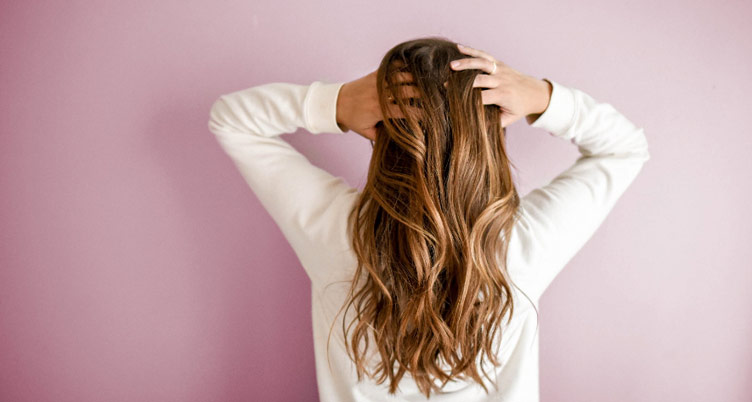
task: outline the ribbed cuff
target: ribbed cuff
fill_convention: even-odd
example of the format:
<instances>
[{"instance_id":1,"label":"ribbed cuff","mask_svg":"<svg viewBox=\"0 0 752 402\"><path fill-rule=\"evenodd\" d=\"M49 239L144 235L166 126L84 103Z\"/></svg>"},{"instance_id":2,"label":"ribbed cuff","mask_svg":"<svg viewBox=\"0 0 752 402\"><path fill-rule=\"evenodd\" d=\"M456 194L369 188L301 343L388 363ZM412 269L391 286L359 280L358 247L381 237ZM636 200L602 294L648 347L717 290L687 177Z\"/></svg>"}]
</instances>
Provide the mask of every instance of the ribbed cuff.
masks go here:
<instances>
[{"instance_id":1,"label":"ribbed cuff","mask_svg":"<svg viewBox=\"0 0 752 402\"><path fill-rule=\"evenodd\" d=\"M573 123L575 108L574 95L571 89L550 79L544 78L547 81L551 83L553 88L548 107L531 125L532 127L541 128L556 136L564 137Z\"/></svg>"},{"instance_id":2,"label":"ribbed cuff","mask_svg":"<svg viewBox=\"0 0 752 402\"><path fill-rule=\"evenodd\" d=\"M304 103L304 108L306 129L312 134L327 133L335 133L340 134L345 132L338 125L336 121L336 111L337 101L340 89L344 84L344 82L336 83L327 83L320 81L314 81L309 87Z\"/></svg>"}]
</instances>

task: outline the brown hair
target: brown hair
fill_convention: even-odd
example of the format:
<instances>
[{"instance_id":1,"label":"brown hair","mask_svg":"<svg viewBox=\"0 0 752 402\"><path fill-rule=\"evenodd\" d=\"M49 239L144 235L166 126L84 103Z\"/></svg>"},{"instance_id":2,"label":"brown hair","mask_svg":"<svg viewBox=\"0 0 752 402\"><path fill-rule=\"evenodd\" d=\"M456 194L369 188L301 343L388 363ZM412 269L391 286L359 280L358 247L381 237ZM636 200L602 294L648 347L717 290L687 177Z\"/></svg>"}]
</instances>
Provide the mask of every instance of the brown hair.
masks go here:
<instances>
[{"instance_id":1,"label":"brown hair","mask_svg":"<svg viewBox=\"0 0 752 402\"><path fill-rule=\"evenodd\" d=\"M442 380L442 386L451 380L472 378L488 392L478 372L475 358L486 358L495 366L501 365L491 345L506 313L510 321L515 307L511 293L512 282L506 269L508 242L520 201L512 176L512 163L507 156L499 106L482 104L481 89L471 87L479 69L450 70L450 60L469 57L458 50L454 42L435 36L406 41L390 49L383 58L377 71L378 93L384 120L379 123L365 186L348 218L353 249L359 260L344 308L355 307L356 317L345 329L345 316L342 321L347 353L355 364L359 382L365 373L380 384L389 379L389 393L394 395L404 374L408 371L424 395L429 398L432 390L439 390L433 379ZM366 350L360 351L361 341L368 347L371 336L381 358L374 372L366 369ZM403 115L396 119L388 107L390 103L398 105ZM438 366L442 360L452 368L447 374ZM348 340L348 333L354 324L352 340Z\"/></svg>"}]
</instances>

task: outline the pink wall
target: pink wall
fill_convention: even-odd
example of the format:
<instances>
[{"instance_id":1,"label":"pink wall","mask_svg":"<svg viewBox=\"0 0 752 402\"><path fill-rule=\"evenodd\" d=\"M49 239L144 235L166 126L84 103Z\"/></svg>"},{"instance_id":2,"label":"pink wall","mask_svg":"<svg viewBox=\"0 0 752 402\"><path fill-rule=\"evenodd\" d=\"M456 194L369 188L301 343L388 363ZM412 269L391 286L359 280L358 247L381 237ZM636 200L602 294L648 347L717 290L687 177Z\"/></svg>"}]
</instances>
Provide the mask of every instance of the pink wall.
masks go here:
<instances>
[{"instance_id":1,"label":"pink wall","mask_svg":"<svg viewBox=\"0 0 752 402\"><path fill-rule=\"evenodd\" d=\"M611 103L647 131L652 158L607 220L549 289L541 304L541 389L543 401L703 401L748 402L752 397L752 213L744 206L752 195L752 136L749 129L752 59L752 3L738 0L718 3L677 1L583 2L419 2L284 2L260 1L114 1L2 2L0 13L0 227L0 401L316 401L317 397L313 357L308 280L290 247L207 129L209 106L220 94L271 81L347 81L373 70L388 47L414 37L437 34L489 51L518 70L576 87ZM510 128L512 154L520 169L521 192L543 183L574 160L577 150L519 122ZM362 186L371 146L353 132L341 137L286 136L315 163Z\"/></svg>"}]
</instances>

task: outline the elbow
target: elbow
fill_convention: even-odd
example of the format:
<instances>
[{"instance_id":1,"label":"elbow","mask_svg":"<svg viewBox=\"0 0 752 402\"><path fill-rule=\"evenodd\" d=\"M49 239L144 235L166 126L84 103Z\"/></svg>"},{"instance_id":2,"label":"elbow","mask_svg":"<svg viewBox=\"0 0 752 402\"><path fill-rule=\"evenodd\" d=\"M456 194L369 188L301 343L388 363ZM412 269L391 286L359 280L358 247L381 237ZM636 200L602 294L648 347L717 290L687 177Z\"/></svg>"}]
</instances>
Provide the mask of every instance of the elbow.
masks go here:
<instances>
[{"instance_id":1,"label":"elbow","mask_svg":"<svg viewBox=\"0 0 752 402\"><path fill-rule=\"evenodd\" d=\"M639 133L640 131L640 139L641 139L639 149L643 164L644 163L651 158L651 156L649 152L649 148L647 138L645 135L644 129L640 127Z\"/></svg>"},{"instance_id":2,"label":"elbow","mask_svg":"<svg viewBox=\"0 0 752 402\"><path fill-rule=\"evenodd\" d=\"M609 153L610 156L621 158L631 161L633 163L643 164L649 160L651 156L649 150L647 138L645 135L643 128L638 128L637 130L633 131L627 136L626 135L623 142L620 146L620 150Z\"/></svg>"},{"instance_id":3,"label":"elbow","mask_svg":"<svg viewBox=\"0 0 752 402\"><path fill-rule=\"evenodd\" d=\"M638 128L630 137L628 141L624 146L624 156L636 161L643 163L650 159L650 156L647 138L643 128Z\"/></svg>"},{"instance_id":4,"label":"elbow","mask_svg":"<svg viewBox=\"0 0 752 402\"><path fill-rule=\"evenodd\" d=\"M224 98L221 96L213 102L210 108L208 125L209 131L215 134L225 131L228 127L228 118L230 110L227 103Z\"/></svg>"}]
</instances>

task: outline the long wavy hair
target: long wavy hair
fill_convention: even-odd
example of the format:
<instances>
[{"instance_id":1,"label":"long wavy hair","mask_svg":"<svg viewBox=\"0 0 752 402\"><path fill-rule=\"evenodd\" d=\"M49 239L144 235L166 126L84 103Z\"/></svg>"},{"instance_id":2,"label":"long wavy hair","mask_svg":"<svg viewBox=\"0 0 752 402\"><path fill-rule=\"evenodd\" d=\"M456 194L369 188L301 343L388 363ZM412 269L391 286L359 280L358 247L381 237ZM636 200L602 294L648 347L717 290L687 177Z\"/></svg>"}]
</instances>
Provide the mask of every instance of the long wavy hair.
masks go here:
<instances>
[{"instance_id":1,"label":"long wavy hair","mask_svg":"<svg viewBox=\"0 0 752 402\"><path fill-rule=\"evenodd\" d=\"M476 362L485 358L495 366L501 365L493 348L495 334L500 336L504 315L510 320L514 311L511 280L506 268L508 242L520 201L512 176L513 164L507 156L505 141L506 129L501 126L499 106L482 104L481 89L471 87L479 69L451 70L448 65L451 60L469 57L458 50L455 42L433 36L403 42L390 49L383 58L377 71L378 95L384 118L378 125L366 184L348 218L348 225L352 232L352 247L359 260L344 308L355 308L355 318L346 328L345 315L342 321L346 352L355 364L359 382L365 373L380 384L389 379L389 394L395 394L404 374L408 371L426 398L453 379L473 379L489 392L479 374ZM371 337L381 359L373 371L367 368L366 355ZM388 107L390 103L399 107L403 115L395 116ZM442 361L450 366L448 373L439 366Z\"/></svg>"}]
</instances>

